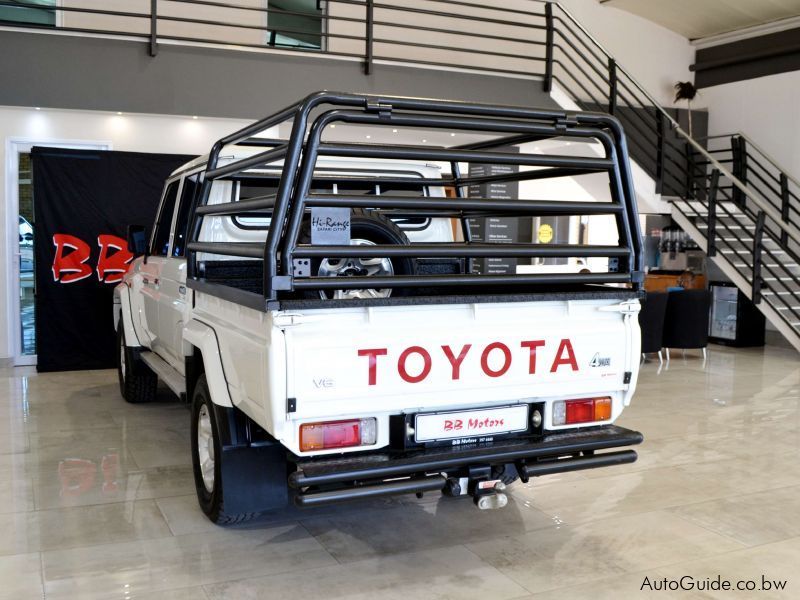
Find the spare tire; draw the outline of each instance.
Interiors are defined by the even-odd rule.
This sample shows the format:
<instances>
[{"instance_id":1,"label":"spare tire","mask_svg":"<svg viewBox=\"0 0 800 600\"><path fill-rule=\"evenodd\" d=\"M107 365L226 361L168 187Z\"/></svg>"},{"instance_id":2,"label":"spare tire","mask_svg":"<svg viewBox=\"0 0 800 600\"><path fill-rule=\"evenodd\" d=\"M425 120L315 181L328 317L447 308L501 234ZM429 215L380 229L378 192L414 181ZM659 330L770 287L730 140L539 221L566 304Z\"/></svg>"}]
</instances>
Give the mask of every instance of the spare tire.
<instances>
[{"instance_id":1,"label":"spare tire","mask_svg":"<svg viewBox=\"0 0 800 600\"><path fill-rule=\"evenodd\" d=\"M416 260L411 257L395 257L391 258L335 258L312 259L311 264L311 275L323 277L414 275L416 271ZM365 209L353 208L351 212L351 245L411 245L408 237L394 222L377 212ZM303 294L307 297L328 299L385 298L394 295L403 295L407 290L395 288L379 289L321 290ZM305 220L298 241L304 244L311 243L310 220Z\"/></svg>"}]
</instances>

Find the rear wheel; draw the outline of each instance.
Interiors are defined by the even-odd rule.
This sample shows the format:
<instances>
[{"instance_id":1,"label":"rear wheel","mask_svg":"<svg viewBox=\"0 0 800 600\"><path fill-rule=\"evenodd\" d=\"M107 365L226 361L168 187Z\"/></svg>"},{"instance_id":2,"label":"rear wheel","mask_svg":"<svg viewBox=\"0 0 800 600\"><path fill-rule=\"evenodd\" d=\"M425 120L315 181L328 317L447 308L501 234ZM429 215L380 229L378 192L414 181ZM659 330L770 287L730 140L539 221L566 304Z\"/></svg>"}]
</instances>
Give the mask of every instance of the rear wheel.
<instances>
[{"instance_id":1,"label":"rear wheel","mask_svg":"<svg viewBox=\"0 0 800 600\"><path fill-rule=\"evenodd\" d=\"M117 364L120 393L128 403L141 403L154 401L157 391L157 376L141 360L138 355L138 349L127 346L123 329L122 321L120 318L117 334Z\"/></svg>"},{"instance_id":2,"label":"rear wheel","mask_svg":"<svg viewBox=\"0 0 800 600\"><path fill-rule=\"evenodd\" d=\"M243 522L258 516L259 512L252 512L236 514L226 512L222 474L222 461L223 455L220 440L220 432L205 375L202 374L195 384L192 402L191 444L194 475L198 500L201 508L211 521L218 524L233 524Z\"/></svg>"},{"instance_id":3,"label":"rear wheel","mask_svg":"<svg viewBox=\"0 0 800 600\"><path fill-rule=\"evenodd\" d=\"M311 275L322 277L359 277L405 275L412 275L416 273L416 261L410 257L378 258L359 257L359 258L335 258L314 259L311 264ZM351 209L351 245L391 245L406 246L410 244L407 236L394 222L379 213L363 209ZM402 295L405 290L399 289L385 288L383 289L321 290L308 295L312 297L339 299L366 298L386 298L392 295ZM300 236L300 243L311 243L310 223L306 221Z\"/></svg>"}]
</instances>

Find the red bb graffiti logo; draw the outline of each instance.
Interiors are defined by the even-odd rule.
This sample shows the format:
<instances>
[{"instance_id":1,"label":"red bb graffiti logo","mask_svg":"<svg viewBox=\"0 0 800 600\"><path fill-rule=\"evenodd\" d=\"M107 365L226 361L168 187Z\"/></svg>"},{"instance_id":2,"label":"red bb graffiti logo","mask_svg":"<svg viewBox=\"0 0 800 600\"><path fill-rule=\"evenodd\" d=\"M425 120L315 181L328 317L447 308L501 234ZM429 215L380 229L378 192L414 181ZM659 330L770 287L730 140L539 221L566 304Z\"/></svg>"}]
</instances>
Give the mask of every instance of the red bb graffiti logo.
<instances>
[{"instance_id":1,"label":"red bb graffiti logo","mask_svg":"<svg viewBox=\"0 0 800 600\"><path fill-rule=\"evenodd\" d=\"M74 236L66 234L54 234L53 241L55 248L55 252L52 270L54 281L65 284L73 283L87 278L92 275L92 269L88 262L91 257L91 248L86 242ZM100 249L96 270L98 281L105 283L119 283L134 256L127 249L127 241L117 236L106 234L102 234L97 237L97 242Z\"/></svg>"}]
</instances>

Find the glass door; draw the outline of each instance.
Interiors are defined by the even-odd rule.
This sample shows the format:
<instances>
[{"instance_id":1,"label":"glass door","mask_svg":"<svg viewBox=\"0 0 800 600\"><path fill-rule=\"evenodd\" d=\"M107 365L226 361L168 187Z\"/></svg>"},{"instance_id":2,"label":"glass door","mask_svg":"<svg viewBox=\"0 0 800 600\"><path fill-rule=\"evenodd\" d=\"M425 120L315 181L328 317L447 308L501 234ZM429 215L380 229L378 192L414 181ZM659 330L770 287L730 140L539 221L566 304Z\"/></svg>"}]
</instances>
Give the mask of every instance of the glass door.
<instances>
[{"instance_id":1,"label":"glass door","mask_svg":"<svg viewBox=\"0 0 800 600\"><path fill-rule=\"evenodd\" d=\"M12 286L9 292L11 323L11 351L14 366L36 365L35 300L35 244L48 242L35 239L34 228L35 223L33 174L32 170L31 151L34 146L99 150L111 150L111 142L96 142L38 141L12 138L8 140L9 152L7 156L6 176L12 196L7 199L7 230L11 238L11 254L6 261L11 277Z\"/></svg>"},{"instance_id":2,"label":"glass door","mask_svg":"<svg viewBox=\"0 0 800 600\"><path fill-rule=\"evenodd\" d=\"M20 326L19 333L19 358L31 357L35 358L36 352L35 329L35 314L34 243L34 234L33 227L35 220L33 209L33 183L30 151L18 153L18 228L19 303Z\"/></svg>"}]
</instances>

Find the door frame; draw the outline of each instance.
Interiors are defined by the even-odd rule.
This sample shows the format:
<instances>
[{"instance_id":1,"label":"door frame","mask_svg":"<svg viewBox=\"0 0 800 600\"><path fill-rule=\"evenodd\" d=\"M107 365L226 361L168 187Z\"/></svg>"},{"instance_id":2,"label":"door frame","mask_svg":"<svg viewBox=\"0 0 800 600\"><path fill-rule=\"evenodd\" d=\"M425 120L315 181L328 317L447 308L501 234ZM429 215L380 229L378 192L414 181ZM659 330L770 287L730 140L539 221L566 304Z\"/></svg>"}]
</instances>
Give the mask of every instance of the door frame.
<instances>
[{"instance_id":1,"label":"door frame","mask_svg":"<svg viewBox=\"0 0 800 600\"><path fill-rule=\"evenodd\" d=\"M8 338L6 350L13 366L37 365L37 355L23 355L21 343L20 284L19 259L20 255L18 218L19 212L19 153L29 152L33 146L72 149L103 150L112 150L113 144L108 140L102 141L20 137L8 137L5 144L6 220L6 288L8 292L8 298L6 319Z\"/></svg>"}]
</instances>

